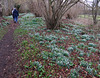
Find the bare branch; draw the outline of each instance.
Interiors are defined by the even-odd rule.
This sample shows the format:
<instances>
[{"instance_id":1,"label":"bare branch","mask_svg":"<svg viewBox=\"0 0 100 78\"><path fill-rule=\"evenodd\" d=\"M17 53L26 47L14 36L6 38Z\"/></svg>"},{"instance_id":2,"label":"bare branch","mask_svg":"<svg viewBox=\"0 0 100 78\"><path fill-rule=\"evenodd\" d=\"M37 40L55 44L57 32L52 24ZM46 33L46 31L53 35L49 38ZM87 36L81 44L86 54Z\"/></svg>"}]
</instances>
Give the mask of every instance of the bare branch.
<instances>
[{"instance_id":1,"label":"bare branch","mask_svg":"<svg viewBox=\"0 0 100 78\"><path fill-rule=\"evenodd\" d=\"M65 13L67 11L74 5L81 0L39 0L37 1L43 3L43 8L40 8L44 11L44 16L46 20L47 28L53 29L58 27L60 23L60 21L62 17ZM43 10L43 9L44 9L45 10Z\"/></svg>"}]
</instances>

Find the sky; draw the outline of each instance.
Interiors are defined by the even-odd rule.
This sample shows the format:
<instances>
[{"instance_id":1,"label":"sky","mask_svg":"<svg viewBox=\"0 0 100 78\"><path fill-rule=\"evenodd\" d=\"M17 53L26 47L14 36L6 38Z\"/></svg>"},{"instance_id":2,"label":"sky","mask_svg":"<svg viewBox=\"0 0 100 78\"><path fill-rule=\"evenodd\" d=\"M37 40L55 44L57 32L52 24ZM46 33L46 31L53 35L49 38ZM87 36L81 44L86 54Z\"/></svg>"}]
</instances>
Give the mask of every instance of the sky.
<instances>
[{"instance_id":1,"label":"sky","mask_svg":"<svg viewBox=\"0 0 100 78\"><path fill-rule=\"evenodd\" d=\"M87 0L88 2L89 5L92 5L93 0ZM100 3L99 1L99 5L100 7ZM82 0L85 1L86 1L86 0Z\"/></svg>"},{"instance_id":2,"label":"sky","mask_svg":"<svg viewBox=\"0 0 100 78\"><path fill-rule=\"evenodd\" d=\"M93 2L93 0L87 0L88 4L89 3ZM82 0L84 1L86 0Z\"/></svg>"},{"instance_id":3,"label":"sky","mask_svg":"<svg viewBox=\"0 0 100 78\"><path fill-rule=\"evenodd\" d=\"M88 1L94 1L92 0L87 0ZM84 1L86 1L84 0L82 0Z\"/></svg>"}]
</instances>

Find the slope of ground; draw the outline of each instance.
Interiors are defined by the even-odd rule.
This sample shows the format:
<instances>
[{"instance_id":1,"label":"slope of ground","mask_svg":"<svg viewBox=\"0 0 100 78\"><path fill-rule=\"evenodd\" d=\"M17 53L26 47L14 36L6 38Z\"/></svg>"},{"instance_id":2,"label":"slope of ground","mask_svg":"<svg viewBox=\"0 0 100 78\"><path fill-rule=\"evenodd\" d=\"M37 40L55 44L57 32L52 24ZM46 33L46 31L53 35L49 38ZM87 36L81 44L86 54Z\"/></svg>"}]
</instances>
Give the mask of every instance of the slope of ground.
<instances>
[{"instance_id":1,"label":"slope of ground","mask_svg":"<svg viewBox=\"0 0 100 78\"><path fill-rule=\"evenodd\" d=\"M16 42L17 40L18 51L20 55L20 59L18 65L19 63L20 69L20 74L19 78L59 78L59 77L64 78L99 78L100 76L100 43L99 45L100 39L100 34L98 33L99 34L95 33L94 35L94 30L88 29L87 31L84 27L70 23L64 23L63 26L65 28L61 28L58 30L47 30L44 22L42 18L32 18L35 16L31 14L27 14L21 18L20 21L20 25L16 30L14 33L15 37Z\"/></svg>"},{"instance_id":2,"label":"slope of ground","mask_svg":"<svg viewBox=\"0 0 100 78\"><path fill-rule=\"evenodd\" d=\"M10 23L5 19L0 17L0 41L4 35L5 34L7 33L8 29Z\"/></svg>"},{"instance_id":3,"label":"slope of ground","mask_svg":"<svg viewBox=\"0 0 100 78\"><path fill-rule=\"evenodd\" d=\"M9 20L2 18L0 20L1 25L0 28L1 26L0 30L1 28L0 33L1 38L0 43L0 78L16 78L15 74L16 72L16 62L15 61L17 56L16 55L16 45L14 44L14 40L13 35L14 31L19 24L17 22L16 24L11 20Z\"/></svg>"}]
</instances>

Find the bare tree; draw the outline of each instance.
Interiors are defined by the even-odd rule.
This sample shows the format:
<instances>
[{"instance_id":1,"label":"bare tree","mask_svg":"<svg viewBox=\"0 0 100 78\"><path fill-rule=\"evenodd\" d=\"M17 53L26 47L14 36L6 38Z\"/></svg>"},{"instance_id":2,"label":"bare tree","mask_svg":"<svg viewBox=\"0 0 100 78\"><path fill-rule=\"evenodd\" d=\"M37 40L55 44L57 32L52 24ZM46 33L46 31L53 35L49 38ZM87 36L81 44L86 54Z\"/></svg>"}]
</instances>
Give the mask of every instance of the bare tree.
<instances>
[{"instance_id":1,"label":"bare tree","mask_svg":"<svg viewBox=\"0 0 100 78\"><path fill-rule=\"evenodd\" d=\"M40 4L43 4L43 6L40 6L41 10L42 12L43 10L43 15L45 19L47 27L47 29L54 29L59 27L61 23L62 22L60 22L63 15L73 6L78 2L81 0L38 0L39 5Z\"/></svg>"},{"instance_id":2,"label":"bare tree","mask_svg":"<svg viewBox=\"0 0 100 78\"><path fill-rule=\"evenodd\" d=\"M97 18L96 20L98 11L99 7L98 9L99 5L98 7L100 0L93 0L92 9L92 15L94 24L97 24Z\"/></svg>"},{"instance_id":3,"label":"bare tree","mask_svg":"<svg viewBox=\"0 0 100 78\"><path fill-rule=\"evenodd\" d=\"M77 18L79 14L83 13L83 4L82 3L78 3L72 7L65 13L63 17L67 18L65 19L70 19Z\"/></svg>"},{"instance_id":4,"label":"bare tree","mask_svg":"<svg viewBox=\"0 0 100 78\"><path fill-rule=\"evenodd\" d=\"M83 2L79 1L82 3L88 7L88 8L92 10L93 23L96 24L97 24L98 20L97 22L97 17L99 9L99 6L100 0L92 0L90 1L86 0Z\"/></svg>"},{"instance_id":5,"label":"bare tree","mask_svg":"<svg viewBox=\"0 0 100 78\"><path fill-rule=\"evenodd\" d=\"M2 15L2 5L0 0L0 18Z\"/></svg>"}]
</instances>

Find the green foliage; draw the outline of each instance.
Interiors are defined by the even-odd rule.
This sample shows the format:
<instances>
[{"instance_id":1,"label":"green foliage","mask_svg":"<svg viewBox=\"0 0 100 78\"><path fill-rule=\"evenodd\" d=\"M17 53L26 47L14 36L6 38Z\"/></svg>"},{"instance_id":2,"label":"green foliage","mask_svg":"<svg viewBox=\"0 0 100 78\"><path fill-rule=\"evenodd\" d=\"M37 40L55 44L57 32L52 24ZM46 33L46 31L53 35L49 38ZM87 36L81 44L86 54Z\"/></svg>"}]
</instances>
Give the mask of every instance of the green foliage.
<instances>
[{"instance_id":1,"label":"green foliage","mask_svg":"<svg viewBox=\"0 0 100 78\"><path fill-rule=\"evenodd\" d=\"M30 44L30 48L32 49L36 49L35 48L34 44Z\"/></svg>"},{"instance_id":2,"label":"green foliage","mask_svg":"<svg viewBox=\"0 0 100 78\"><path fill-rule=\"evenodd\" d=\"M88 41L85 39L80 39L79 41L84 42Z\"/></svg>"},{"instance_id":3,"label":"green foliage","mask_svg":"<svg viewBox=\"0 0 100 78\"><path fill-rule=\"evenodd\" d=\"M24 46L28 45L28 41L24 40L22 43L23 47Z\"/></svg>"},{"instance_id":4,"label":"green foliage","mask_svg":"<svg viewBox=\"0 0 100 78\"><path fill-rule=\"evenodd\" d=\"M84 53L79 53L79 56L82 57L84 56Z\"/></svg>"},{"instance_id":5,"label":"green foliage","mask_svg":"<svg viewBox=\"0 0 100 78\"><path fill-rule=\"evenodd\" d=\"M31 78L33 73L30 71L29 70L27 74L29 75L27 77L29 78L30 76Z\"/></svg>"},{"instance_id":6,"label":"green foliage","mask_svg":"<svg viewBox=\"0 0 100 78\"><path fill-rule=\"evenodd\" d=\"M100 69L100 65L99 63L97 68L98 68L99 71Z\"/></svg>"},{"instance_id":7,"label":"green foliage","mask_svg":"<svg viewBox=\"0 0 100 78\"><path fill-rule=\"evenodd\" d=\"M97 34L97 37L100 38L100 34Z\"/></svg>"},{"instance_id":8,"label":"green foliage","mask_svg":"<svg viewBox=\"0 0 100 78\"><path fill-rule=\"evenodd\" d=\"M29 32L27 30L20 28L19 28L15 30L14 33L15 35L16 33L16 37L19 33L20 35L21 36L25 35Z\"/></svg>"},{"instance_id":9,"label":"green foliage","mask_svg":"<svg viewBox=\"0 0 100 78\"><path fill-rule=\"evenodd\" d=\"M29 14L24 14L26 15L22 16L23 19L28 18L36 17L31 13L27 13Z\"/></svg>"},{"instance_id":10,"label":"green foliage","mask_svg":"<svg viewBox=\"0 0 100 78\"><path fill-rule=\"evenodd\" d=\"M84 49L85 48L85 44L84 43L80 43L79 45L78 43L78 48L80 48Z\"/></svg>"},{"instance_id":11,"label":"green foliage","mask_svg":"<svg viewBox=\"0 0 100 78\"><path fill-rule=\"evenodd\" d=\"M76 36L82 33L84 31L82 29L74 28L73 27L72 33L76 34Z\"/></svg>"},{"instance_id":12,"label":"green foliage","mask_svg":"<svg viewBox=\"0 0 100 78\"><path fill-rule=\"evenodd\" d=\"M98 51L98 50L92 47L88 47L88 49L90 52L94 52Z\"/></svg>"},{"instance_id":13,"label":"green foliage","mask_svg":"<svg viewBox=\"0 0 100 78\"><path fill-rule=\"evenodd\" d=\"M44 44L44 41L41 41L39 42L41 46L42 45Z\"/></svg>"},{"instance_id":14,"label":"green foliage","mask_svg":"<svg viewBox=\"0 0 100 78\"><path fill-rule=\"evenodd\" d=\"M71 69L70 74L69 76L72 78L82 78L81 73L79 73L80 68L82 70L80 71L85 70L89 73L87 74L89 74L93 76L94 73L96 77L99 70L99 65L98 65L96 70L94 70L93 66L95 65L91 62L83 61L85 60L84 56L87 55L86 58L90 57L91 54L95 54L91 52L95 52L99 51L96 49L99 48L94 45L96 44L90 43L88 45L88 41L91 42L96 38L94 35L89 35L85 33L88 33L83 31L85 30L81 27L74 25L70 24L66 24L64 25L65 27L58 30L48 30L44 27L41 27L45 25L43 18L33 18L33 16L29 15L25 15L19 20L21 21L20 24L21 24L19 28L16 32L19 34L18 37L22 37L23 40L21 44L22 47L23 48L18 51L22 51L22 60L27 60L29 64L23 66L26 68L27 72L25 71L24 71L29 78L33 78L32 77L33 74L35 78L46 78L57 77L56 72L60 72L56 69L62 69L63 67L66 69ZM75 61L77 61L78 64L77 64L79 68L75 68L77 67L76 65L74 66ZM40 46L41 50L42 51L38 51L37 46L39 48ZM44 69L48 67L51 69ZM23 39L24 37L25 36L25 40ZM29 38L26 39L26 37L27 37ZM81 41L82 43L78 42ZM90 61L93 60L92 58ZM36 45L37 47L34 46ZM24 51L21 50L23 49ZM30 62L33 61L35 62ZM70 42L71 40L71 44ZM68 45L67 43L68 41ZM24 32L25 31L27 32ZM26 34L23 34L24 33ZM85 35L82 35L83 34ZM30 41L27 41L28 40ZM90 40L92 41L89 41ZM81 66L83 67L80 67ZM75 69L72 69L73 68ZM33 70L34 69L36 70ZM58 71L55 71L56 70ZM68 71L69 73L69 70Z\"/></svg>"},{"instance_id":15,"label":"green foliage","mask_svg":"<svg viewBox=\"0 0 100 78\"><path fill-rule=\"evenodd\" d=\"M47 32L51 32L51 30L47 30Z\"/></svg>"},{"instance_id":16,"label":"green foliage","mask_svg":"<svg viewBox=\"0 0 100 78\"><path fill-rule=\"evenodd\" d=\"M84 39L88 38L90 36L88 35L84 34L86 35L82 35L81 38Z\"/></svg>"},{"instance_id":17,"label":"green foliage","mask_svg":"<svg viewBox=\"0 0 100 78\"><path fill-rule=\"evenodd\" d=\"M32 37L33 37L33 34L29 33L29 36Z\"/></svg>"},{"instance_id":18,"label":"green foliage","mask_svg":"<svg viewBox=\"0 0 100 78\"><path fill-rule=\"evenodd\" d=\"M92 43L88 43L88 46L91 47L96 47L96 44Z\"/></svg>"},{"instance_id":19,"label":"green foliage","mask_svg":"<svg viewBox=\"0 0 100 78\"><path fill-rule=\"evenodd\" d=\"M57 40L58 38L54 35L46 35L45 34L44 39L48 41Z\"/></svg>"},{"instance_id":20,"label":"green foliage","mask_svg":"<svg viewBox=\"0 0 100 78\"><path fill-rule=\"evenodd\" d=\"M4 18L10 20L8 19L13 19L12 15L10 16L3 16Z\"/></svg>"},{"instance_id":21,"label":"green foliage","mask_svg":"<svg viewBox=\"0 0 100 78\"><path fill-rule=\"evenodd\" d=\"M49 53L45 51L44 50L41 54L43 59L46 60L48 59L48 55Z\"/></svg>"},{"instance_id":22,"label":"green foliage","mask_svg":"<svg viewBox=\"0 0 100 78\"><path fill-rule=\"evenodd\" d=\"M67 39L66 38L62 36L60 39L63 40Z\"/></svg>"},{"instance_id":23,"label":"green foliage","mask_svg":"<svg viewBox=\"0 0 100 78\"><path fill-rule=\"evenodd\" d=\"M76 57L81 61L85 59L82 57Z\"/></svg>"},{"instance_id":24,"label":"green foliage","mask_svg":"<svg viewBox=\"0 0 100 78\"><path fill-rule=\"evenodd\" d=\"M59 66L63 66L63 67L67 66L69 69L70 65L69 67L70 61L68 58L64 57L58 57L56 61L56 62Z\"/></svg>"},{"instance_id":25,"label":"green foliage","mask_svg":"<svg viewBox=\"0 0 100 78\"><path fill-rule=\"evenodd\" d=\"M65 51L63 53L64 56L69 56L69 52Z\"/></svg>"},{"instance_id":26,"label":"green foliage","mask_svg":"<svg viewBox=\"0 0 100 78\"><path fill-rule=\"evenodd\" d=\"M80 62L80 64L81 66L86 67L88 66L88 62L83 60Z\"/></svg>"},{"instance_id":27,"label":"green foliage","mask_svg":"<svg viewBox=\"0 0 100 78\"><path fill-rule=\"evenodd\" d=\"M3 19L0 23L0 41L2 39L5 34L6 34L8 30L8 26L10 23L8 21L4 20Z\"/></svg>"},{"instance_id":28,"label":"green foliage","mask_svg":"<svg viewBox=\"0 0 100 78\"><path fill-rule=\"evenodd\" d=\"M58 42L56 40L52 40L51 43L52 44L56 44Z\"/></svg>"},{"instance_id":29,"label":"green foliage","mask_svg":"<svg viewBox=\"0 0 100 78\"><path fill-rule=\"evenodd\" d=\"M2 22L2 26L6 26L10 24L10 23L6 21L7 22Z\"/></svg>"},{"instance_id":30,"label":"green foliage","mask_svg":"<svg viewBox=\"0 0 100 78\"><path fill-rule=\"evenodd\" d=\"M93 68L87 67L86 70L91 76L93 73Z\"/></svg>"},{"instance_id":31,"label":"green foliage","mask_svg":"<svg viewBox=\"0 0 100 78\"><path fill-rule=\"evenodd\" d=\"M77 70L75 69L71 69L70 76L72 78L78 78L79 76L79 74Z\"/></svg>"},{"instance_id":32,"label":"green foliage","mask_svg":"<svg viewBox=\"0 0 100 78\"><path fill-rule=\"evenodd\" d=\"M73 47L68 47L68 49L67 49L69 52L73 52L74 51Z\"/></svg>"},{"instance_id":33,"label":"green foliage","mask_svg":"<svg viewBox=\"0 0 100 78\"><path fill-rule=\"evenodd\" d=\"M93 64L92 62L91 62L88 63L91 68Z\"/></svg>"},{"instance_id":34,"label":"green foliage","mask_svg":"<svg viewBox=\"0 0 100 78\"><path fill-rule=\"evenodd\" d=\"M36 66L36 68L38 71L42 71L43 68L41 64L37 61L34 61L36 62L32 62L34 63L30 65L33 66L31 67Z\"/></svg>"}]
</instances>

